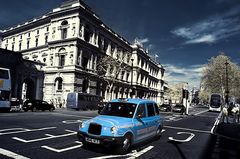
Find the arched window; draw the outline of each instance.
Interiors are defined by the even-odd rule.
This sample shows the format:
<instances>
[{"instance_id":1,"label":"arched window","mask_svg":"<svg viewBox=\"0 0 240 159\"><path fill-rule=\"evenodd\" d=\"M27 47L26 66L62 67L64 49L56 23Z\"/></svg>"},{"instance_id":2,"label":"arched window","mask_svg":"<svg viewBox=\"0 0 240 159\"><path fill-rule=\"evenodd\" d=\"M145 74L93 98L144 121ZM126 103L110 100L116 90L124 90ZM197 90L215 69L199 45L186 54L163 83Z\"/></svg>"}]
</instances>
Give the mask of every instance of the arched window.
<instances>
[{"instance_id":1,"label":"arched window","mask_svg":"<svg viewBox=\"0 0 240 159\"><path fill-rule=\"evenodd\" d=\"M62 92L63 86L63 81L61 77L57 77L55 80L55 88L56 92Z\"/></svg>"},{"instance_id":2,"label":"arched window","mask_svg":"<svg viewBox=\"0 0 240 159\"><path fill-rule=\"evenodd\" d=\"M61 24L61 35L62 39L66 39L67 37L67 31L68 23L65 19Z\"/></svg>"},{"instance_id":3,"label":"arched window","mask_svg":"<svg viewBox=\"0 0 240 159\"><path fill-rule=\"evenodd\" d=\"M59 51L59 66L64 66L65 64L65 56L66 50L63 48L62 47Z\"/></svg>"}]
</instances>

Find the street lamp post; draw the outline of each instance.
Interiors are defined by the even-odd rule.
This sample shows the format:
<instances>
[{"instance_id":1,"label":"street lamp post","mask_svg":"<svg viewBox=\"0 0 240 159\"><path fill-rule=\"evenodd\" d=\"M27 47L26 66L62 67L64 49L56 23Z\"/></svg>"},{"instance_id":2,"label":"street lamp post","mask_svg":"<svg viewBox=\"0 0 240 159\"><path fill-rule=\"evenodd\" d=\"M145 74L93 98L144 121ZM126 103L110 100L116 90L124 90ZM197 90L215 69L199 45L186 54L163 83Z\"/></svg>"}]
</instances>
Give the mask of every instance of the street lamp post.
<instances>
[{"instance_id":1,"label":"street lamp post","mask_svg":"<svg viewBox=\"0 0 240 159\"><path fill-rule=\"evenodd\" d=\"M229 102L229 94L228 81L228 65L229 65L228 61L225 62L226 68L226 93L225 91L226 95L225 98L225 102L228 106Z\"/></svg>"},{"instance_id":2,"label":"street lamp post","mask_svg":"<svg viewBox=\"0 0 240 159\"><path fill-rule=\"evenodd\" d=\"M132 62L131 65L131 88L130 97L133 98L133 63L134 59L132 57L131 62Z\"/></svg>"}]
</instances>

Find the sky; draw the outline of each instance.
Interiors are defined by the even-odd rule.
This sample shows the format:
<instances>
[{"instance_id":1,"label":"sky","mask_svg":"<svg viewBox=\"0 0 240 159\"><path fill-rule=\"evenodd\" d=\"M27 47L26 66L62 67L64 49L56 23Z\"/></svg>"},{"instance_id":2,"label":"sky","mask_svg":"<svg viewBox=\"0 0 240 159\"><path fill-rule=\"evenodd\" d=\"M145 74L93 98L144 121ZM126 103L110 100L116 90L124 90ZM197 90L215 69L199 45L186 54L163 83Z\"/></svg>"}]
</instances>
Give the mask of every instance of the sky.
<instances>
[{"instance_id":1,"label":"sky","mask_svg":"<svg viewBox=\"0 0 240 159\"><path fill-rule=\"evenodd\" d=\"M240 63L240 0L84 0L85 3L89 5L105 24L112 28L116 32L132 43L136 39L142 42L145 48L149 49L150 55L157 58L155 59L165 67L165 80L171 85L180 82L188 82L189 87L199 87L201 76L201 72L210 58L223 52L232 59L232 61L238 64ZM0 0L0 29L3 30L8 27L11 27L47 13L61 4L62 0L8 0L10 1Z\"/></svg>"}]
</instances>

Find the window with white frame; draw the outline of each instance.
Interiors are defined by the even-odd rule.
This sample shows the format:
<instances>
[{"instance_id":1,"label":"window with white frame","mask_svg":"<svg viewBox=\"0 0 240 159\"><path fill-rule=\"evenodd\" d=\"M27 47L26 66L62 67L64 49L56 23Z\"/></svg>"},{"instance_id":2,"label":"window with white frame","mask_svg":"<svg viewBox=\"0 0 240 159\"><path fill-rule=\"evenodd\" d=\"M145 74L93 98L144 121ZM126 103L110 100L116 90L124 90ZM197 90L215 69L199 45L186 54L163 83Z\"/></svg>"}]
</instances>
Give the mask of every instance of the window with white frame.
<instances>
[{"instance_id":1,"label":"window with white frame","mask_svg":"<svg viewBox=\"0 0 240 159\"><path fill-rule=\"evenodd\" d=\"M55 80L55 91L58 92L62 92L63 86L63 79L61 77L57 77Z\"/></svg>"}]
</instances>

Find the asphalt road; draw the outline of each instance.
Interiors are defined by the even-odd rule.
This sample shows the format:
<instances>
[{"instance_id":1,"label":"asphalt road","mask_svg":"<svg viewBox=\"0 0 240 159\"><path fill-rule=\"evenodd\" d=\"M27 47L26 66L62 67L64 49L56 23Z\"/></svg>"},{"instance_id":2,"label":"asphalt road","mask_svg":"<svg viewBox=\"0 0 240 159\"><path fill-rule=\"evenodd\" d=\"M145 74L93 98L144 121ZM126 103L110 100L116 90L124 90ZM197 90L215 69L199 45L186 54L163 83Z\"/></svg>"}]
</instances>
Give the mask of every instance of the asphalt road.
<instances>
[{"instance_id":1,"label":"asphalt road","mask_svg":"<svg viewBox=\"0 0 240 159\"><path fill-rule=\"evenodd\" d=\"M183 159L187 158L191 159L206 158L209 154L209 144L212 140L211 130L218 115L218 113L208 112L206 107L196 107L189 109L189 115L184 115L169 113L162 113L162 117L165 119L164 128L161 139L153 139L135 146L133 147L132 151L127 154L123 155L118 154L110 148L95 146L84 148L77 138L76 134L78 127L78 123L82 120L87 120L97 115L97 111L87 111L81 112L75 111L71 111L63 109L52 112L44 111L46 112L22 112L0 113L0 158L16 158L25 159L29 158L36 159L50 159L54 158L63 159L69 158L73 159L86 158L136 158Z\"/></svg>"}]
</instances>

